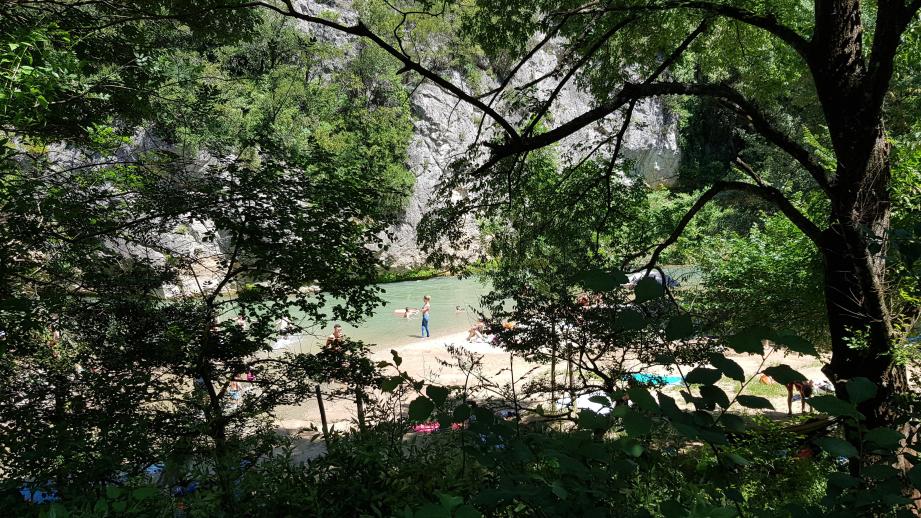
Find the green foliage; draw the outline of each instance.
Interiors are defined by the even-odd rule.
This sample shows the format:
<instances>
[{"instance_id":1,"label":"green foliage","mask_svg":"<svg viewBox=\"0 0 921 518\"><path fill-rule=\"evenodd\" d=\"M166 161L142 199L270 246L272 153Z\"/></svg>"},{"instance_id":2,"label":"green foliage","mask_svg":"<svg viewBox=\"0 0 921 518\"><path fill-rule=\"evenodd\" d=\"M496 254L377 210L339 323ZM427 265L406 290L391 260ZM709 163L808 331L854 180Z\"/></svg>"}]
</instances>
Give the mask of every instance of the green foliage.
<instances>
[{"instance_id":1,"label":"green foliage","mask_svg":"<svg viewBox=\"0 0 921 518\"><path fill-rule=\"evenodd\" d=\"M380 283L388 283L409 281L418 280L423 280L446 275L446 272L437 268L423 266L403 270L392 268L381 272L378 277Z\"/></svg>"},{"instance_id":2,"label":"green foliage","mask_svg":"<svg viewBox=\"0 0 921 518\"><path fill-rule=\"evenodd\" d=\"M241 462L270 452L280 441L268 426L277 405L296 404L311 396L316 381L337 381L356 388L380 383L363 344L349 342L315 355L266 355L283 330L276 324L296 312L304 316L291 331L333 319L358 321L379 302L374 284L382 232L401 208L413 181L403 164L411 128L406 96L391 64L376 48L360 49L336 71L320 70L333 54L293 28L291 22L253 11L188 19L214 3L143 3L161 13L162 20L126 16L142 6L113 3L55 4L42 11L4 6L18 23L3 33L0 68L4 85L0 114L6 153L0 159L0 300L0 329L4 361L0 420L16 424L0 433L6 484L43 481L68 503L97 495L107 481L137 477L152 463L167 463L170 473L209 472L217 489L209 495L226 511L238 497L232 486ZM95 512L148 513L155 498L145 488L139 501L110 497ZM301 288L319 283L319 293Z\"/></svg>"},{"instance_id":3,"label":"green foliage","mask_svg":"<svg viewBox=\"0 0 921 518\"><path fill-rule=\"evenodd\" d=\"M782 216L776 215L766 218L763 228L753 228L747 237L727 235L705 238L700 244L695 255L700 265L702 277L700 290L689 302L694 311L703 315L713 331L730 333L761 323L775 326L802 337L823 349L827 348L828 340L824 297L822 289L822 264L814 245ZM810 350L797 343L790 347L806 352Z\"/></svg>"},{"instance_id":4,"label":"green foliage","mask_svg":"<svg viewBox=\"0 0 921 518\"><path fill-rule=\"evenodd\" d=\"M0 125L7 130L14 128L25 131L39 127L46 122L53 102L60 102L64 96L77 94L79 89L77 72L78 62L71 48L70 34L51 25L41 26L7 27L0 35L0 114Z\"/></svg>"},{"instance_id":5,"label":"green foliage","mask_svg":"<svg viewBox=\"0 0 921 518\"><path fill-rule=\"evenodd\" d=\"M373 365L364 344L342 340L313 355L269 356L279 320L302 312L294 331L335 318L356 322L377 304L376 276L381 233L399 212L414 179L403 164L411 130L406 90L386 52L360 41L348 53L308 38L285 19L210 1L45 2L41 9L0 6L11 19L0 41L0 114L5 154L0 165L0 326L3 358L0 394L3 500L15 512L87 515L194 515L437 516L648 515L685 516L887 514L910 503L905 491L921 480L917 467L903 475L891 466L916 446L900 430L866 426L884 389L855 376L833 394L809 398L814 409L833 418L815 427L781 427L747 411L773 409L737 363L716 350L717 343L766 359L765 340L808 356L827 345L818 253L791 224L746 196L722 197L696 217L663 260L697 263L703 286L676 296L691 312L674 307L675 295L650 278L628 287L623 273L672 230L696 198L646 189L629 160L593 158L567 163L548 148L503 161L485 176L463 176L481 157L471 152L439 186L445 202L421 227L422 243L461 245L468 214L476 216L488 258L478 269L496 288L487 300L498 345L531 361L567 366L566 386L528 383L526 398L480 377L500 404L523 408L533 395L594 392L603 414L555 400L532 414L571 425L557 429L499 418L488 406L467 404L468 390L427 384L400 371L401 358ZM550 23L537 15L573 9L571 1L437 2L413 2L358 2L359 15L378 33L436 71L463 69L475 91L485 54L502 73ZM730 84L759 105L778 126L831 166L830 140L811 79L793 49L755 27L718 18L668 70L672 79ZM585 58L579 81L604 103L622 84L652 70L702 18L697 9L654 10L632 18L612 8L591 16L566 16L561 23L561 71ZM690 147L681 186L693 190L730 174L726 162L740 152L766 181L795 196L794 203L819 222L829 210L797 166L706 103L691 103L682 137ZM339 384L353 394L376 388L408 402L408 420L384 420L368 431L329 440L327 455L303 465L279 450L270 419L276 406L304 402L318 382ZM918 32L916 23L896 64L892 134L895 150L891 268L898 296L892 305L910 307L918 301L918 157L916 113ZM811 30L811 7L804 3L745 1L725 4L767 14L806 36ZM679 402L640 373L689 365ZM27 509L15 493L23 482L57 491L62 502ZM407 424L435 419L445 430L405 443ZM537 105L534 88L502 99L517 110ZM806 379L787 365L764 369L782 384ZM192 234L219 251L205 258L181 240ZM164 462L164 476L153 485L142 473L153 462ZM201 490L177 500L172 490L198 480ZM132 145L138 126L163 143ZM599 45L594 36L623 21L624 27ZM81 166L55 149L57 141L70 146ZM870 341L855 329L852 345L870 350ZM241 381L258 389L231 400ZM917 420L908 397L900 419ZM723 377L739 382L736 394L726 392ZM915 322L895 322L906 337Z\"/></svg>"}]
</instances>

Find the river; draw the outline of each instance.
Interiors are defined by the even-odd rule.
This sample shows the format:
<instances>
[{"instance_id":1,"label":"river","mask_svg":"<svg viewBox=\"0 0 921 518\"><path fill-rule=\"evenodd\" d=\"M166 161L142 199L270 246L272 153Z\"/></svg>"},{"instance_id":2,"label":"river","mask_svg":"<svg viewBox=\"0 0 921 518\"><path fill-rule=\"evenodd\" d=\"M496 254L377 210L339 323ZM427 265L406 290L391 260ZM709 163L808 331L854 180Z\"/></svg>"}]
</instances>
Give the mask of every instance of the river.
<instances>
[{"instance_id":1,"label":"river","mask_svg":"<svg viewBox=\"0 0 921 518\"><path fill-rule=\"evenodd\" d=\"M420 339L421 316L417 314L411 319L400 318L393 312L408 307L421 309L423 295L431 295L431 314L429 327L433 337L438 337L465 331L477 320L475 310L480 307L480 297L488 292L488 286L472 278L460 279L452 277L441 277L432 279L391 283L381 286L384 291L381 296L385 303L361 323L354 325L341 323L347 337L374 345L374 349L394 347ZM333 322L324 328L282 340L276 347L282 346L290 352L315 352L318 346L332 331ZM303 317L295 312L293 320ZM457 311L458 305L464 311Z\"/></svg>"}]
</instances>

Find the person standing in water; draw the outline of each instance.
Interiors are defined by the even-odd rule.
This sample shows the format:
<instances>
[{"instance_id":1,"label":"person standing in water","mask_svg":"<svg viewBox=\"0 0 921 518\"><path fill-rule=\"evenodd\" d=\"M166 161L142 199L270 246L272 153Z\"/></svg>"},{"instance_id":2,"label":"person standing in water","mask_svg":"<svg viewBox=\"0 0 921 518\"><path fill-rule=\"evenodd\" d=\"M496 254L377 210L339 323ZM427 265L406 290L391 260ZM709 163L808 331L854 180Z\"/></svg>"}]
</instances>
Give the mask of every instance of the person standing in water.
<instances>
[{"instance_id":1,"label":"person standing in water","mask_svg":"<svg viewBox=\"0 0 921 518\"><path fill-rule=\"evenodd\" d=\"M423 338L430 337L429 325L430 307L430 302L431 298L429 295L425 295L423 299L424 303L421 310L422 315L421 328L421 335Z\"/></svg>"}]
</instances>

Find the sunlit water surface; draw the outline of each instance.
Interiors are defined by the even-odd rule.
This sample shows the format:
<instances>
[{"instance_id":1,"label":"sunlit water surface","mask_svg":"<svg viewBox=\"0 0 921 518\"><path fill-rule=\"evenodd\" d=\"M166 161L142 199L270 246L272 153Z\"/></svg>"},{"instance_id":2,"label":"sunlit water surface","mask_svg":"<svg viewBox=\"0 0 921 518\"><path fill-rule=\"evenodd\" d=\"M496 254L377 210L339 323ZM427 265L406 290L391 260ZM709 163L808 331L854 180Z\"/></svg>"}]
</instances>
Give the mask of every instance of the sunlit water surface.
<instances>
[{"instance_id":1,"label":"sunlit water surface","mask_svg":"<svg viewBox=\"0 0 921 518\"><path fill-rule=\"evenodd\" d=\"M480 297L488 292L488 286L472 278L463 279L444 277L424 280L393 283L383 285L384 292L380 296L386 303L375 310L374 314L356 325L341 323L347 337L374 345L374 349L387 348L419 340L421 336L421 315L417 314L409 319L400 318L393 312L407 308L422 308L424 295L431 295L431 313L429 327L434 338L468 330L477 319L475 311L480 309ZM331 332L334 322L330 322L324 329L311 329L309 333L282 339L276 347L293 352L313 352ZM303 318L302 314L294 313L294 319ZM458 305L464 311L457 311Z\"/></svg>"}]
</instances>

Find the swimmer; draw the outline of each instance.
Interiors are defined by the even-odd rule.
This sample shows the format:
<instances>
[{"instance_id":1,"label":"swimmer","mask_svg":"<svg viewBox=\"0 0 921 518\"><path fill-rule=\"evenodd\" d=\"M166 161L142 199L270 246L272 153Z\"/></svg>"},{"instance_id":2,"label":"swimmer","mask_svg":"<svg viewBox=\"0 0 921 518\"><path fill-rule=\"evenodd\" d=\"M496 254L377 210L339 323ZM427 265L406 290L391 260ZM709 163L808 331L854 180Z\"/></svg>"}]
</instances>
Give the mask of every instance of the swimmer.
<instances>
[{"instance_id":1,"label":"swimmer","mask_svg":"<svg viewBox=\"0 0 921 518\"><path fill-rule=\"evenodd\" d=\"M419 310L415 308L406 307L405 309L401 310L395 310L394 313L396 315L400 318L409 319L413 317Z\"/></svg>"}]
</instances>

